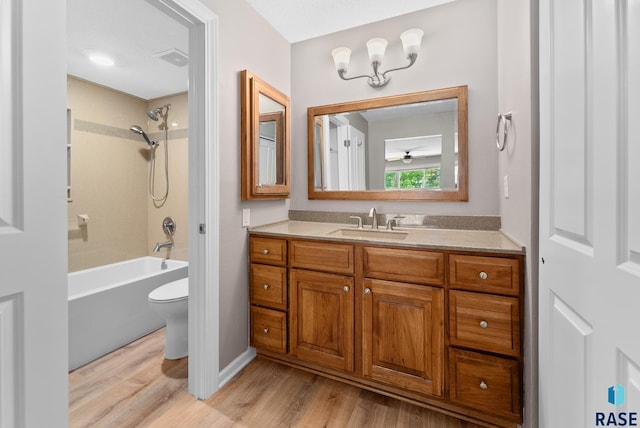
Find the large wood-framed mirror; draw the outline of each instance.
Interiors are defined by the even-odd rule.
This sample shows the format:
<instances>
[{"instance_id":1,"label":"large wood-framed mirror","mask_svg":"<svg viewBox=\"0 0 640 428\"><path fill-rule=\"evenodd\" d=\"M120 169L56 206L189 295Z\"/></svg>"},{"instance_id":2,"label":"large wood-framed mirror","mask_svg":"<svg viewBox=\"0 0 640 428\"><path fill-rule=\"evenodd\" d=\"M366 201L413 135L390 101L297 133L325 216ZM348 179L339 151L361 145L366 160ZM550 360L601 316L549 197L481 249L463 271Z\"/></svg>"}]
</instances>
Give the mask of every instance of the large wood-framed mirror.
<instances>
[{"instance_id":1,"label":"large wood-framed mirror","mask_svg":"<svg viewBox=\"0 0 640 428\"><path fill-rule=\"evenodd\" d=\"M373 99L308 108L308 199L464 201L468 199L467 86L454 87Z\"/></svg>"},{"instance_id":2,"label":"large wood-framed mirror","mask_svg":"<svg viewBox=\"0 0 640 428\"><path fill-rule=\"evenodd\" d=\"M248 71L244 69L241 73L241 200L250 200L285 199L289 197L290 189L290 100L287 96Z\"/></svg>"}]
</instances>

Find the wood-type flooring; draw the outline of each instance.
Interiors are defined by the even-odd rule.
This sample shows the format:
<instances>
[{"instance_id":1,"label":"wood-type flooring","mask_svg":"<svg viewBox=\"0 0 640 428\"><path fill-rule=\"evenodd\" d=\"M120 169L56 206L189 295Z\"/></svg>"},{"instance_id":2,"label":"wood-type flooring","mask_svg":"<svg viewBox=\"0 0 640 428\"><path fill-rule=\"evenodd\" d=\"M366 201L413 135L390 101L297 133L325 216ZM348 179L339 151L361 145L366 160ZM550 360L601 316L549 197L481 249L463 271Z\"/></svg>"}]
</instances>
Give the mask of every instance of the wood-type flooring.
<instances>
[{"instance_id":1,"label":"wood-type flooring","mask_svg":"<svg viewBox=\"0 0 640 428\"><path fill-rule=\"evenodd\" d=\"M74 371L69 374L70 427L107 427L111 428L142 427L260 427L349 427L386 428L395 427L420 428L476 428L476 425L433 412L426 409L310 373L259 358L253 361L209 399L200 401L189 395L187 388L187 358L171 361L163 359L164 328Z\"/></svg>"}]
</instances>

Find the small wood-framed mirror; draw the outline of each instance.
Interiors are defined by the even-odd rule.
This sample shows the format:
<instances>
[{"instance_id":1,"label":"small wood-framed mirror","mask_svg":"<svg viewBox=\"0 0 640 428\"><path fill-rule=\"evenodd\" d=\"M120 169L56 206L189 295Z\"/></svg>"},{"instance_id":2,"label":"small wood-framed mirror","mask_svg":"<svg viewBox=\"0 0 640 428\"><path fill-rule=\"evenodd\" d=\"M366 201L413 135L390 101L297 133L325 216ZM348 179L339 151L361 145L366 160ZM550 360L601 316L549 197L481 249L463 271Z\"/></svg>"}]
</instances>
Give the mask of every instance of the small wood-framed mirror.
<instances>
[{"instance_id":1,"label":"small wood-framed mirror","mask_svg":"<svg viewBox=\"0 0 640 428\"><path fill-rule=\"evenodd\" d=\"M241 200L261 200L284 199L289 197L290 187L290 100L287 96L248 71L244 69L241 73Z\"/></svg>"},{"instance_id":2,"label":"small wood-framed mirror","mask_svg":"<svg viewBox=\"0 0 640 428\"><path fill-rule=\"evenodd\" d=\"M308 108L308 199L370 200L429 201L468 201L467 140L467 86L459 86L421 92Z\"/></svg>"}]
</instances>

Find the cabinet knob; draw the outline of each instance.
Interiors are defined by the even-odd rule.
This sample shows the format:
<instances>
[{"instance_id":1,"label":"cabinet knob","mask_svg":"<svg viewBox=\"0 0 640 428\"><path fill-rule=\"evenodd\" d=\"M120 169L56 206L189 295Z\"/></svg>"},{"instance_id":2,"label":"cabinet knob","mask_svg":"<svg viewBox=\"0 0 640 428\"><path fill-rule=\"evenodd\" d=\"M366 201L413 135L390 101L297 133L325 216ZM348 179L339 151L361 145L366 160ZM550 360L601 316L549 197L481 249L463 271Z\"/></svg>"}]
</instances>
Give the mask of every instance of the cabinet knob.
<instances>
[{"instance_id":1,"label":"cabinet knob","mask_svg":"<svg viewBox=\"0 0 640 428\"><path fill-rule=\"evenodd\" d=\"M488 278L488 274L486 272L482 271L479 274L480 279L485 280Z\"/></svg>"},{"instance_id":2,"label":"cabinet knob","mask_svg":"<svg viewBox=\"0 0 640 428\"><path fill-rule=\"evenodd\" d=\"M265 255L269 254L269 250L267 249L265 249L261 252Z\"/></svg>"},{"instance_id":3,"label":"cabinet knob","mask_svg":"<svg viewBox=\"0 0 640 428\"><path fill-rule=\"evenodd\" d=\"M349 292L350 289L348 285L347 287L346 284L343 288L343 290L345 293Z\"/></svg>"},{"instance_id":4,"label":"cabinet knob","mask_svg":"<svg viewBox=\"0 0 640 428\"><path fill-rule=\"evenodd\" d=\"M488 385L483 381L481 381L479 386L481 390L486 390L488 389Z\"/></svg>"},{"instance_id":5,"label":"cabinet knob","mask_svg":"<svg viewBox=\"0 0 640 428\"><path fill-rule=\"evenodd\" d=\"M486 329L488 327L488 323L484 320L482 320L479 325L480 325L481 328Z\"/></svg>"},{"instance_id":6,"label":"cabinet knob","mask_svg":"<svg viewBox=\"0 0 640 428\"><path fill-rule=\"evenodd\" d=\"M263 288L264 290L268 290L270 288L269 284L263 284Z\"/></svg>"},{"instance_id":7,"label":"cabinet knob","mask_svg":"<svg viewBox=\"0 0 640 428\"><path fill-rule=\"evenodd\" d=\"M371 289L369 288L365 288L364 290L364 294L371 294Z\"/></svg>"},{"instance_id":8,"label":"cabinet knob","mask_svg":"<svg viewBox=\"0 0 640 428\"><path fill-rule=\"evenodd\" d=\"M264 334L268 334L269 332L269 328L264 328L263 331Z\"/></svg>"}]
</instances>

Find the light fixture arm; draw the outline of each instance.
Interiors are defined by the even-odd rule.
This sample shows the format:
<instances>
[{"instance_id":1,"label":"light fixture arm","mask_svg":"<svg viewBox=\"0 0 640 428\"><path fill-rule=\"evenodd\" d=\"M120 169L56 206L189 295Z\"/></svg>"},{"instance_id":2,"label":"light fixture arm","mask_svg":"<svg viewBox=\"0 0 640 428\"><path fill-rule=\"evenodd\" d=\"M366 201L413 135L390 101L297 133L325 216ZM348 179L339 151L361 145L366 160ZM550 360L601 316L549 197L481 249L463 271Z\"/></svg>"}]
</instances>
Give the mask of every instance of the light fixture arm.
<instances>
[{"instance_id":1,"label":"light fixture arm","mask_svg":"<svg viewBox=\"0 0 640 428\"><path fill-rule=\"evenodd\" d=\"M390 69L382 73L382 79L385 80L389 80L390 78L391 77L387 78L387 74L393 71L401 70L406 69L412 66L416 61L417 57L417 53L412 53L407 56L407 60L409 60L409 64L405 66L396 68Z\"/></svg>"},{"instance_id":2,"label":"light fixture arm","mask_svg":"<svg viewBox=\"0 0 640 428\"><path fill-rule=\"evenodd\" d=\"M377 88L385 86L389 82L392 77L387 75L393 71L406 69L412 66L416 61L417 57L417 53L413 53L408 55L409 64L405 66L395 68L382 72L379 71L379 67L380 63L377 61L372 62L373 73L370 75L361 75L350 77L345 76L347 69L342 69L337 71L340 78L344 80L352 80L360 78L367 78L370 86Z\"/></svg>"},{"instance_id":3,"label":"light fixture arm","mask_svg":"<svg viewBox=\"0 0 640 428\"><path fill-rule=\"evenodd\" d=\"M347 71L346 69L339 69L341 70L337 70L337 72L340 78L344 80L352 80L360 78L371 78L371 76L367 75L362 75L350 77L345 77L345 75Z\"/></svg>"}]
</instances>

